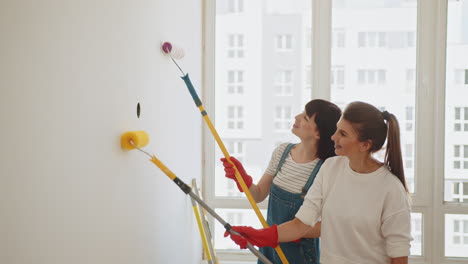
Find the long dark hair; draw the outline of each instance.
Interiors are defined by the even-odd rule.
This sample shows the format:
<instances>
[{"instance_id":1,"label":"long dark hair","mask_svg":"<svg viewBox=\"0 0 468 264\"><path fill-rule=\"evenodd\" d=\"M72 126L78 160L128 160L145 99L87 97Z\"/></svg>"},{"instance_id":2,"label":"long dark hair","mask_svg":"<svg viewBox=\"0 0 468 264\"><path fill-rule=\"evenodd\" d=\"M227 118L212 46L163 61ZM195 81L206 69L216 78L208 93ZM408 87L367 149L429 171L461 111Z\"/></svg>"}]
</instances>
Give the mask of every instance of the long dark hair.
<instances>
[{"instance_id":1,"label":"long dark hair","mask_svg":"<svg viewBox=\"0 0 468 264\"><path fill-rule=\"evenodd\" d=\"M324 100L316 99L312 100L306 104L305 109L306 114L310 119L315 113L315 122L319 131L320 137L317 148L317 154L318 158L324 160L330 157L335 156L334 143L331 139L331 136L335 133L336 129L336 125L341 115L341 111L339 107L332 103Z\"/></svg>"},{"instance_id":2,"label":"long dark hair","mask_svg":"<svg viewBox=\"0 0 468 264\"><path fill-rule=\"evenodd\" d=\"M391 172L398 177L407 192L408 192L404 172L400 140L400 131L398 121L394 115L386 111L382 112L375 107L367 103L361 102L353 102L348 105L343 114L343 118L352 124L353 128L358 132L359 141L361 142L370 140L372 145L369 152L374 153L381 149L387 138L387 146L385 155L384 164L389 167Z\"/></svg>"}]
</instances>

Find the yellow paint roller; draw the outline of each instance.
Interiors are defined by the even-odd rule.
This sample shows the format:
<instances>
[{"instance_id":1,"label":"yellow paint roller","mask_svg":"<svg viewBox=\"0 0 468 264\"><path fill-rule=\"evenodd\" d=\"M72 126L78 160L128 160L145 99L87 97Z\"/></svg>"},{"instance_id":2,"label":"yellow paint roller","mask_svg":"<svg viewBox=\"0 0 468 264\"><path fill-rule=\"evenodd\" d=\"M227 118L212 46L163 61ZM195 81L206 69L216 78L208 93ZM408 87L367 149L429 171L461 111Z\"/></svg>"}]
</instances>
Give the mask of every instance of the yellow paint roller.
<instances>
[{"instance_id":1,"label":"yellow paint roller","mask_svg":"<svg viewBox=\"0 0 468 264\"><path fill-rule=\"evenodd\" d=\"M149 143L149 138L148 134L144 131L140 130L142 131L133 131L127 132L121 135L121 139L120 144L121 142L121 147L126 150L132 150L136 148L141 148L145 146Z\"/></svg>"},{"instance_id":2,"label":"yellow paint roller","mask_svg":"<svg viewBox=\"0 0 468 264\"><path fill-rule=\"evenodd\" d=\"M166 167L160 160L156 158L156 156L150 154L141 148L145 146L149 143L149 137L146 132L141 130L142 131L133 131L127 132L121 135L121 147L125 150L130 150L137 149L148 155L151 159L149 160L152 162L162 170L167 176L173 180L177 178L175 174Z\"/></svg>"}]
</instances>

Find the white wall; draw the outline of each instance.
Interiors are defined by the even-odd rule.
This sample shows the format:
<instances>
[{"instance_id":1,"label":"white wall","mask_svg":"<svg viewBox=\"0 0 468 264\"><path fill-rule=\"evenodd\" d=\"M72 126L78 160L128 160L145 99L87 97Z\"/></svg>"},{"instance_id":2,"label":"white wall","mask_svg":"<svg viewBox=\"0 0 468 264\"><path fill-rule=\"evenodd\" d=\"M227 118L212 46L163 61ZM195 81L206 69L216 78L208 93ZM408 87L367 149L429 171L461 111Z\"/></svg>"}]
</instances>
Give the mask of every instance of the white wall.
<instances>
[{"instance_id":1,"label":"white wall","mask_svg":"<svg viewBox=\"0 0 468 264\"><path fill-rule=\"evenodd\" d=\"M0 264L42 263L51 264L97 263L102 264L135 263L200 263L201 245L189 198L138 151L125 152L120 149L119 138L122 132L142 129L148 132L151 141L146 150L155 154L187 184L194 177L201 181L201 117L182 81L175 65L160 52L160 42L169 40L184 48L186 56L180 63L201 93L201 1L185 0L78 0L1 0L0 6L0 136L2 140L0 152ZM143 109L139 120L136 115L136 106L139 101Z\"/></svg>"}]
</instances>

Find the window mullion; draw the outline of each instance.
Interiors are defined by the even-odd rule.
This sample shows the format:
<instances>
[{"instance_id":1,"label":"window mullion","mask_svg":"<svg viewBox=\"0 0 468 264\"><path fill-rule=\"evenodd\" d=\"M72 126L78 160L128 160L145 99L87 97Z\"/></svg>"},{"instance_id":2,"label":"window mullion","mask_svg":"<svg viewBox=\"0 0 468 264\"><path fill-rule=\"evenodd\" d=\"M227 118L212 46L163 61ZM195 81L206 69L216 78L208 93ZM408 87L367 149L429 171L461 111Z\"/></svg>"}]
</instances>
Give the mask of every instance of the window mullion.
<instances>
[{"instance_id":1,"label":"window mullion","mask_svg":"<svg viewBox=\"0 0 468 264\"><path fill-rule=\"evenodd\" d=\"M215 106L215 95L214 91L215 83L215 42L216 0L203 0L203 15L202 32L203 50L202 54L203 58L202 63L202 84L202 99L204 103L204 107L212 120L216 117L214 112ZM202 128L203 141L202 160L203 158L202 175L202 194L206 203L211 206L213 202L215 193L215 183L213 175L215 174L214 164L215 158L215 140L207 126L200 120ZM210 226L214 226L214 219L209 216Z\"/></svg>"},{"instance_id":2,"label":"window mullion","mask_svg":"<svg viewBox=\"0 0 468 264\"><path fill-rule=\"evenodd\" d=\"M312 99L321 99L330 100L331 96L330 86L331 74L331 45L332 1L326 0L312 0L312 50L311 54L312 56L311 60L312 80Z\"/></svg>"},{"instance_id":3,"label":"window mullion","mask_svg":"<svg viewBox=\"0 0 468 264\"><path fill-rule=\"evenodd\" d=\"M433 131L425 138L421 138L418 145L420 158L426 158L418 164L433 164L430 166L423 166L430 170L420 171L421 178L427 178L433 180L422 188L430 193L423 195L431 200L432 211L431 224L426 230L425 249L426 256L435 263L444 263L445 239L445 224L443 208L444 194L444 174L445 106L446 39L447 1L433 0L430 1L419 1L420 13L418 43L418 63L419 67L418 78L422 86L420 92L429 94L427 102L421 95L417 97L421 106L418 116L422 125L418 131L417 138L426 132ZM429 142L434 142L433 146L427 146ZM424 177L426 172L428 177Z\"/></svg>"}]
</instances>

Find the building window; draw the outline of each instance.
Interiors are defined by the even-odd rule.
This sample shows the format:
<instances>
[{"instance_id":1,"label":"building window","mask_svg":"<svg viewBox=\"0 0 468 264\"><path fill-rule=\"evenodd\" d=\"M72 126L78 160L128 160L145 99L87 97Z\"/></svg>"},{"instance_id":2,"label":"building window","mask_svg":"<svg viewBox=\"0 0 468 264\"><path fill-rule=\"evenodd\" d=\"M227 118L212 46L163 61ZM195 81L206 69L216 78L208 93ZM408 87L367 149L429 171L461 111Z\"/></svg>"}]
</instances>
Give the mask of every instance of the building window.
<instances>
[{"instance_id":1,"label":"building window","mask_svg":"<svg viewBox=\"0 0 468 264\"><path fill-rule=\"evenodd\" d=\"M233 225L238 225L242 223L243 223L243 214L240 212L235 212L231 211L226 213L226 219L227 223L229 223ZM238 194L239 192L236 186L236 190ZM235 181L231 181L229 182L233 182Z\"/></svg>"},{"instance_id":2,"label":"building window","mask_svg":"<svg viewBox=\"0 0 468 264\"><path fill-rule=\"evenodd\" d=\"M244 128L244 121L243 106L228 106L227 126L228 128L233 130L235 129L240 130Z\"/></svg>"},{"instance_id":3,"label":"building window","mask_svg":"<svg viewBox=\"0 0 468 264\"><path fill-rule=\"evenodd\" d=\"M468 85L468 69L456 69L454 73L454 81L455 85Z\"/></svg>"},{"instance_id":4,"label":"building window","mask_svg":"<svg viewBox=\"0 0 468 264\"><path fill-rule=\"evenodd\" d=\"M406 107L405 108L405 129L408 133L409 132L413 131L414 115L414 107L412 106L408 106Z\"/></svg>"},{"instance_id":5,"label":"building window","mask_svg":"<svg viewBox=\"0 0 468 264\"><path fill-rule=\"evenodd\" d=\"M244 72L239 70L229 70L228 73L227 83L228 93L231 94L243 94L244 92Z\"/></svg>"},{"instance_id":6,"label":"building window","mask_svg":"<svg viewBox=\"0 0 468 264\"><path fill-rule=\"evenodd\" d=\"M365 85L382 85L386 83L386 70L380 69L359 69L358 72L358 84Z\"/></svg>"},{"instance_id":7,"label":"building window","mask_svg":"<svg viewBox=\"0 0 468 264\"><path fill-rule=\"evenodd\" d=\"M453 221L453 244L456 245L468 245L468 220L459 220L457 219Z\"/></svg>"},{"instance_id":8,"label":"building window","mask_svg":"<svg viewBox=\"0 0 468 264\"><path fill-rule=\"evenodd\" d=\"M345 86L344 87L345 79L345 75L344 66L332 66L331 75L331 87L332 89L336 89L343 90Z\"/></svg>"},{"instance_id":9,"label":"building window","mask_svg":"<svg viewBox=\"0 0 468 264\"><path fill-rule=\"evenodd\" d=\"M358 47L361 48L379 48L386 47L387 45L387 33L385 32L359 32L358 35Z\"/></svg>"},{"instance_id":10,"label":"building window","mask_svg":"<svg viewBox=\"0 0 468 264\"><path fill-rule=\"evenodd\" d=\"M468 181L455 181L454 183L453 181L453 186L452 201L457 202L468 202Z\"/></svg>"},{"instance_id":11,"label":"building window","mask_svg":"<svg viewBox=\"0 0 468 264\"><path fill-rule=\"evenodd\" d=\"M407 69L406 71L405 78L407 83L414 84L415 80L415 69Z\"/></svg>"},{"instance_id":12,"label":"building window","mask_svg":"<svg viewBox=\"0 0 468 264\"><path fill-rule=\"evenodd\" d=\"M242 163L245 155L245 151L244 142L240 141L228 141L227 144L227 149L231 156L233 156L238 160Z\"/></svg>"},{"instance_id":13,"label":"building window","mask_svg":"<svg viewBox=\"0 0 468 264\"><path fill-rule=\"evenodd\" d=\"M274 129L281 132L288 131L291 129L292 123L292 111L291 106L276 106L275 108L274 125Z\"/></svg>"},{"instance_id":14,"label":"building window","mask_svg":"<svg viewBox=\"0 0 468 264\"><path fill-rule=\"evenodd\" d=\"M275 95L280 96L291 96L293 95L292 88L293 85L292 80L292 71L288 70L281 70L277 72L274 85L275 89Z\"/></svg>"},{"instance_id":15,"label":"building window","mask_svg":"<svg viewBox=\"0 0 468 264\"><path fill-rule=\"evenodd\" d=\"M278 35L277 34L275 43L276 47L276 50L279 51L283 52L284 51L292 51L292 36L288 34L281 34L283 35Z\"/></svg>"},{"instance_id":16,"label":"building window","mask_svg":"<svg viewBox=\"0 0 468 264\"><path fill-rule=\"evenodd\" d=\"M243 58L244 56L244 36L241 34L230 34L228 37L228 46L227 50L229 59L230 58Z\"/></svg>"},{"instance_id":17,"label":"building window","mask_svg":"<svg viewBox=\"0 0 468 264\"><path fill-rule=\"evenodd\" d=\"M468 169L468 145L454 145L454 159L453 168L456 169Z\"/></svg>"},{"instance_id":18,"label":"building window","mask_svg":"<svg viewBox=\"0 0 468 264\"><path fill-rule=\"evenodd\" d=\"M468 131L468 107L455 107L454 110L455 110L454 129L455 132L466 131Z\"/></svg>"},{"instance_id":19,"label":"building window","mask_svg":"<svg viewBox=\"0 0 468 264\"><path fill-rule=\"evenodd\" d=\"M405 73L406 87L409 91L413 92L416 84L416 73L415 69L406 69Z\"/></svg>"},{"instance_id":20,"label":"building window","mask_svg":"<svg viewBox=\"0 0 468 264\"><path fill-rule=\"evenodd\" d=\"M406 32L406 37L407 45L405 46L410 47L415 47L416 45L416 32L412 31L410 32Z\"/></svg>"},{"instance_id":21,"label":"building window","mask_svg":"<svg viewBox=\"0 0 468 264\"><path fill-rule=\"evenodd\" d=\"M242 0L228 0L228 12L231 13L242 13L244 10L244 1Z\"/></svg>"},{"instance_id":22,"label":"building window","mask_svg":"<svg viewBox=\"0 0 468 264\"><path fill-rule=\"evenodd\" d=\"M404 155L405 165L404 163L405 169L412 169L413 167L413 144L405 144L405 150Z\"/></svg>"},{"instance_id":23,"label":"building window","mask_svg":"<svg viewBox=\"0 0 468 264\"><path fill-rule=\"evenodd\" d=\"M333 29L332 34L332 40L331 47L334 48L345 48L345 30L343 29Z\"/></svg>"}]
</instances>

